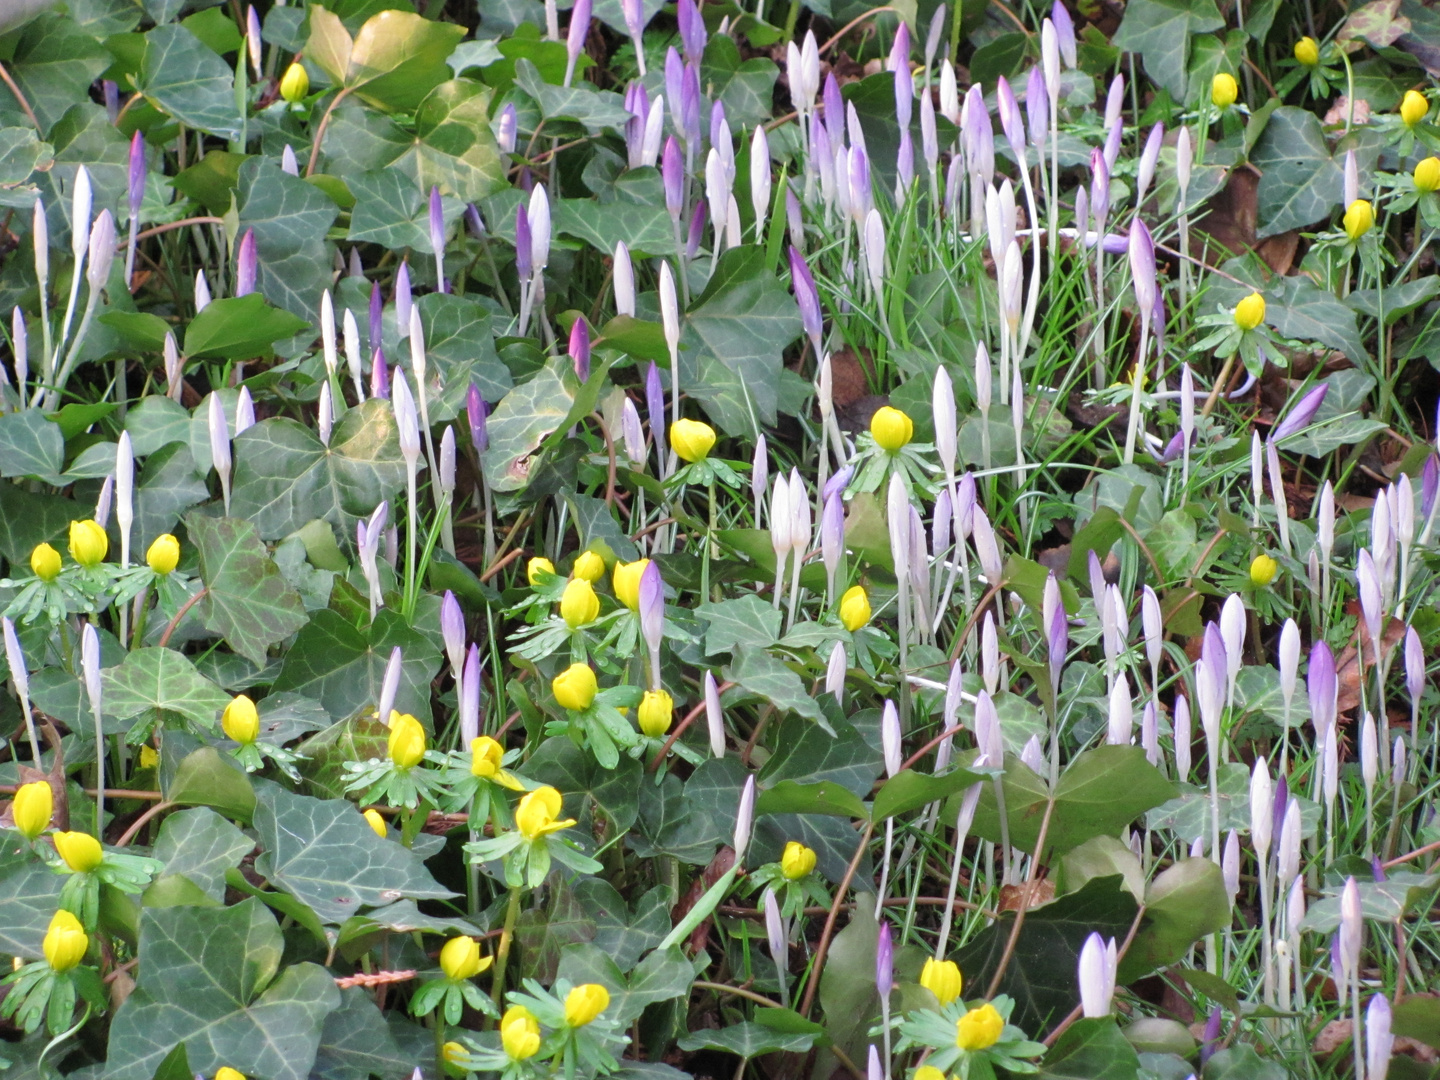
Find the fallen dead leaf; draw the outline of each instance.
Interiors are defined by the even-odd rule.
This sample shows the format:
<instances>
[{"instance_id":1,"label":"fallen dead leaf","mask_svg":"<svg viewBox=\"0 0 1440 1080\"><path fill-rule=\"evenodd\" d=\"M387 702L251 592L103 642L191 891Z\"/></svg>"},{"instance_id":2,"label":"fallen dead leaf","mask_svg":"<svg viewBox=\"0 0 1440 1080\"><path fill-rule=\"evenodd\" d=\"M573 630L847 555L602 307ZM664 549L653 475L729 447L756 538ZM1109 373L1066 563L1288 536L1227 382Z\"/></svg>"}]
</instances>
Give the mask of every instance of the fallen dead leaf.
<instances>
[{"instance_id":1,"label":"fallen dead leaf","mask_svg":"<svg viewBox=\"0 0 1440 1080\"><path fill-rule=\"evenodd\" d=\"M1002 887L999 911L1016 911L1038 907L1054 899L1056 891L1055 886L1049 879L1039 879L1034 881L1028 881L1019 885L1007 885Z\"/></svg>"}]
</instances>

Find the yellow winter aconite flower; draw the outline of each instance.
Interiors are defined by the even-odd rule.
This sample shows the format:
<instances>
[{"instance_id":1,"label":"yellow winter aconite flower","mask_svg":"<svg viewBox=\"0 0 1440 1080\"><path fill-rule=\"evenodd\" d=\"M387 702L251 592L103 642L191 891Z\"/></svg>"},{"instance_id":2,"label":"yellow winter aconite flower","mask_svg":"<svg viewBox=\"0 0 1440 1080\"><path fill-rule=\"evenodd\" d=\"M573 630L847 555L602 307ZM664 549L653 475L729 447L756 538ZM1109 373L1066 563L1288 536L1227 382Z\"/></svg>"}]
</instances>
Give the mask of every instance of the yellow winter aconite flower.
<instances>
[{"instance_id":1,"label":"yellow winter aconite flower","mask_svg":"<svg viewBox=\"0 0 1440 1080\"><path fill-rule=\"evenodd\" d=\"M594 1021L609 1005L610 995L603 985L591 983L575 987L568 993L565 1002L565 1021L571 1027L582 1027Z\"/></svg>"},{"instance_id":2,"label":"yellow winter aconite flower","mask_svg":"<svg viewBox=\"0 0 1440 1080\"><path fill-rule=\"evenodd\" d=\"M867 593L862 586L856 585L847 590L842 596L840 604L840 619L845 628L852 633L864 626L871 620L872 612Z\"/></svg>"},{"instance_id":3,"label":"yellow winter aconite flower","mask_svg":"<svg viewBox=\"0 0 1440 1080\"><path fill-rule=\"evenodd\" d=\"M931 991L942 1006L947 1006L958 998L963 988L963 978L958 965L952 961L927 958L920 976L920 985Z\"/></svg>"},{"instance_id":4,"label":"yellow winter aconite flower","mask_svg":"<svg viewBox=\"0 0 1440 1080\"><path fill-rule=\"evenodd\" d=\"M587 664L575 663L552 679L552 691L558 703L564 708L576 711L583 711L591 705L598 691L598 686L594 672Z\"/></svg>"},{"instance_id":5,"label":"yellow winter aconite flower","mask_svg":"<svg viewBox=\"0 0 1440 1080\"><path fill-rule=\"evenodd\" d=\"M1357 241L1373 227L1374 221L1373 205L1367 200L1357 199L1350 203L1345 212L1343 219L1344 230L1352 242Z\"/></svg>"},{"instance_id":6,"label":"yellow winter aconite flower","mask_svg":"<svg viewBox=\"0 0 1440 1080\"><path fill-rule=\"evenodd\" d=\"M410 769L421 762L426 750L426 735L423 725L412 715L392 712L387 746L389 759L400 769Z\"/></svg>"},{"instance_id":7,"label":"yellow winter aconite flower","mask_svg":"<svg viewBox=\"0 0 1440 1080\"><path fill-rule=\"evenodd\" d=\"M671 725L673 713L673 699L669 693L662 689L645 692L637 712L638 723L642 733L651 738L659 738L667 733Z\"/></svg>"},{"instance_id":8,"label":"yellow winter aconite flower","mask_svg":"<svg viewBox=\"0 0 1440 1080\"><path fill-rule=\"evenodd\" d=\"M228 1066L222 1066L217 1071L213 1080L248 1080L244 1074L237 1070Z\"/></svg>"},{"instance_id":9,"label":"yellow winter aconite flower","mask_svg":"<svg viewBox=\"0 0 1440 1080\"><path fill-rule=\"evenodd\" d=\"M987 1003L979 1007L970 1010L957 1021L957 1032L956 1045L961 1049L967 1051L983 1050L993 1045L999 1040L1004 1028L1004 1021L993 1005Z\"/></svg>"},{"instance_id":10,"label":"yellow winter aconite flower","mask_svg":"<svg viewBox=\"0 0 1440 1080\"><path fill-rule=\"evenodd\" d=\"M383 817L375 808L368 808L363 813L363 817L379 838L384 839L388 837L388 829Z\"/></svg>"},{"instance_id":11,"label":"yellow winter aconite flower","mask_svg":"<svg viewBox=\"0 0 1440 1080\"><path fill-rule=\"evenodd\" d=\"M52 838L58 853L69 868L78 873L87 873L97 868L103 860L103 850L98 840L89 834L75 831L65 832L61 831L53 834Z\"/></svg>"},{"instance_id":12,"label":"yellow winter aconite flower","mask_svg":"<svg viewBox=\"0 0 1440 1080\"><path fill-rule=\"evenodd\" d=\"M222 715L221 722L222 729L227 737L243 745L249 745L257 740L259 732L259 720L257 708L254 703L246 694L236 695L226 707Z\"/></svg>"},{"instance_id":13,"label":"yellow winter aconite flower","mask_svg":"<svg viewBox=\"0 0 1440 1080\"><path fill-rule=\"evenodd\" d=\"M1432 156L1419 161L1414 169L1413 178L1417 191L1428 193L1433 192L1440 188L1440 157Z\"/></svg>"},{"instance_id":14,"label":"yellow winter aconite flower","mask_svg":"<svg viewBox=\"0 0 1440 1080\"><path fill-rule=\"evenodd\" d=\"M1313 37L1305 36L1295 43L1293 53L1295 60L1304 66L1311 67L1317 66L1319 62L1319 46Z\"/></svg>"},{"instance_id":15,"label":"yellow winter aconite flower","mask_svg":"<svg viewBox=\"0 0 1440 1080\"><path fill-rule=\"evenodd\" d=\"M29 840L33 840L49 827L53 811L53 793L48 781L34 781L20 786L15 793L12 804L12 817L16 829Z\"/></svg>"},{"instance_id":16,"label":"yellow winter aconite flower","mask_svg":"<svg viewBox=\"0 0 1440 1080\"><path fill-rule=\"evenodd\" d=\"M466 1057L467 1051L464 1045L455 1041L447 1041L442 1048L442 1055L447 1065L456 1065Z\"/></svg>"},{"instance_id":17,"label":"yellow winter aconite flower","mask_svg":"<svg viewBox=\"0 0 1440 1080\"><path fill-rule=\"evenodd\" d=\"M64 909L57 911L52 918L44 938L42 947L44 955L51 968L57 972L69 971L80 963L88 949L89 939L83 927L74 914Z\"/></svg>"},{"instance_id":18,"label":"yellow winter aconite flower","mask_svg":"<svg viewBox=\"0 0 1440 1080\"><path fill-rule=\"evenodd\" d=\"M69 552L76 562L87 568L92 568L102 563L108 551L108 537L104 529L93 519L82 521L71 521L69 529Z\"/></svg>"},{"instance_id":19,"label":"yellow winter aconite flower","mask_svg":"<svg viewBox=\"0 0 1440 1080\"><path fill-rule=\"evenodd\" d=\"M532 841L550 833L573 826L576 819L557 820L563 804L561 795L554 787L544 786L528 793L519 801L515 816L516 826L525 838Z\"/></svg>"},{"instance_id":20,"label":"yellow winter aconite flower","mask_svg":"<svg viewBox=\"0 0 1440 1080\"><path fill-rule=\"evenodd\" d=\"M593 584L601 580L604 576L606 568L604 559L597 553L590 551L586 551L579 554L574 561L572 572L574 577L583 579Z\"/></svg>"},{"instance_id":21,"label":"yellow winter aconite flower","mask_svg":"<svg viewBox=\"0 0 1440 1080\"><path fill-rule=\"evenodd\" d=\"M889 453L897 452L910 442L913 437L913 423L906 413L887 405L878 409L871 418L870 431L875 443Z\"/></svg>"},{"instance_id":22,"label":"yellow winter aconite flower","mask_svg":"<svg viewBox=\"0 0 1440 1080\"><path fill-rule=\"evenodd\" d=\"M646 557L630 563L616 562L612 577L613 588L617 599L632 611L638 610L640 579L650 562Z\"/></svg>"},{"instance_id":23,"label":"yellow winter aconite flower","mask_svg":"<svg viewBox=\"0 0 1440 1080\"><path fill-rule=\"evenodd\" d=\"M504 748L498 741L489 736L480 736L471 741L471 773L478 778L494 781L511 790L524 790L523 785L510 773L503 768Z\"/></svg>"},{"instance_id":24,"label":"yellow winter aconite flower","mask_svg":"<svg viewBox=\"0 0 1440 1080\"><path fill-rule=\"evenodd\" d=\"M147 564L154 573L163 576L172 573L178 564L180 553L179 541L172 535L167 533L156 538L149 547L146 554Z\"/></svg>"},{"instance_id":25,"label":"yellow winter aconite flower","mask_svg":"<svg viewBox=\"0 0 1440 1080\"><path fill-rule=\"evenodd\" d=\"M680 458L691 463L704 459L716 443L716 432L711 426L702 422L682 418L671 424L669 434L672 446Z\"/></svg>"},{"instance_id":26,"label":"yellow winter aconite flower","mask_svg":"<svg viewBox=\"0 0 1440 1080\"><path fill-rule=\"evenodd\" d=\"M159 755L157 750L153 747L147 744L140 747L138 758L138 764L140 769L152 769L159 765Z\"/></svg>"},{"instance_id":27,"label":"yellow winter aconite flower","mask_svg":"<svg viewBox=\"0 0 1440 1080\"><path fill-rule=\"evenodd\" d=\"M62 560L58 551L48 543L42 543L33 548L30 560L30 565L33 573L41 580L47 582L53 581L60 573Z\"/></svg>"},{"instance_id":28,"label":"yellow winter aconite flower","mask_svg":"<svg viewBox=\"0 0 1440 1080\"><path fill-rule=\"evenodd\" d=\"M549 559L539 556L531 558L527 564L527 581L532 586L540 585L539 573L555 574L553 563Z\"/></svg>"},{"instance_id":29,"label":"yellow winter aconite flower","mask_svg":"<svg viewBox=\"0 0 1440 1080\"><path fill-rule=\"evenodd\" d=\"M916 1069L912 1076L911 1080L945 1080L945 1074L940 1070L928 1065L923 1065Z\"/></svg>"},{"instance_id":30,"label":"yellow winter aconite flower","mask_svg":"<svg viewBox=\"0 0 1440 1080\"><path fill-rule=\"evenodd\" d=\"M1257 292L1253 292L1237 303L1233 315L1236 325L1243 331L1252 331L1264 321L1266 311L1266 303L1263 296Z\"/></svg>"},{"instance_id":31,"label":"yellow winter aconite flower","mask_svg":"<svg viewBox=\"0 0 1440 1080\"><path fill-rule=\"evenodd\" d=\"M814 850L797 841L788 841L783 851L780 862L783 875L790 880L799 880L809 875L814 869L817 856Z\"/></svg>"},{"instance_id":32,"label":"yellow winter aconite flower","mask_svg":"<svg viewBox=\"0 0 1440 1080\"><path fill-rule=\"evenodd\" d=\"M1399 114L1406 127L1413 127L1426 117L1429 110L1429 103L1423 94L1412 89L1406 91L1399 108Z\"/></svg>"},{"instance_id":33,"label":"yellow winter aconite flower","mask_svg":"<svg viewBox=\"0 0 1440 1080\"><path fill-rule=\"evenodd\" d=\"M582 577L575 577L568 582L561 597L560 609L561 617L572 630L591 622L598 616L600 609L600 602L590 581Z\"/></svg>"},{"instance_id":34,"label":"yellow winter aconite flower","mask_svg":"<svg viewBox=\"0 0 1440 1080\"><path fill-rule=\"evenodd\" d=\"M1234 77L1228 73L1220 72L1213 77L1211 95L1212 103L1217 107L1223 110L1234 104L1238 96L1238 85Z\"/></svg>"},{"instance_id":35,"label":"yellow winter aconite flower","mask_svg":"<svg viewBox=\"0 0 1440 1080\"><path fill-rule=\"evenodd\" d=\"M528 1059L538 1052L541 1040L538 1020L529 1010L522 1006L512 1006L505 1013L500 1022L501 1043L506 1054L512 1061L520 1061Z\"/></svg>"},{"instance_id":36,"label":"yellow winter aconite flower","mask_svg":"<svg viewBox=\"0 0 1440 1080\"><path fill-rule=\"evenodd\" d=\"M493 957L484 957L480 955L479 944L474 938L467 936L458 936L447 941L440 952L440 963L442 970L448 978L457 981L467 980L488 969L493 961Z\"/></svg>"},{"instance_id":37,"label":"yellow winter aconite flower","mask_svg":"<svg viewBox=\"0 0 1440 1080\"><path fill-rule=\"evenodd\" d=\"M1249 571L1250 580L1258 589L1269 585L1275 578L1278 571L1278 562L1272 557L1263 553L1256 556L1252 562Z\"/></svg>"},{"instance_id":38,"label":"yellow winter aconite flower","mask_svg":"<svg viewBox=\"0 0 1440 1080\"><path fill-rule=\"evenodd\" d=\"M308 74L302 64L295 62L289 65L280 81L280 93L283 99L292 105L301 101L309 91L309 81Z\"/></svg>"}]
</instances>

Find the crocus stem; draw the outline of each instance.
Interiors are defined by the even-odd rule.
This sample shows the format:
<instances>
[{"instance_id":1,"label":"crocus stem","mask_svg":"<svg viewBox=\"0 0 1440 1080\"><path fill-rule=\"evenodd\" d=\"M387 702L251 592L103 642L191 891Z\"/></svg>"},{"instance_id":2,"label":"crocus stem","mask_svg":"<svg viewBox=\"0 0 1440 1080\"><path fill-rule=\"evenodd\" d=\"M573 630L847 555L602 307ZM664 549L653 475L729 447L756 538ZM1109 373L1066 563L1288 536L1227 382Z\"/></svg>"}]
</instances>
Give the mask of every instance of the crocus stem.
<instances>
[{"instance_id":1,"label":"crocus stem","mask_svg":"<svg viewBox=\"0 0 1440 1080\"><path fill-rule=\"evenodd\" d=\"M1148 345L1149 330L1148 319L1141 319L1140 347L1134 367L1124 460L1127 465L1133 463L1139 425L1141 388L1144 375Z\"/></svg>"},{"instance_id":2,"label":"crocus stem","mask_svg":"<svg viewBox=\"0 0 1440 1080\"><path fill-rule=\"evenodd\" d=\"M500 941L497 947L492 990L492 999L498 1008L503 1002L505 976L515 927L519 915L521 889L518 885L510 889L505 918Z\"/></svg>"},{"instance_id":3,"label":"crocus stem","mask_svg":"<svg viewBox=\"0 0 1440 1080\"><path fill-rule=\"evenodd\" d=\"M877 920L881 917L887 893L893 838L894 821L892 817L887 817L885 824L885 836L882 861L882 872L877 895L875 914ZM887 1060L888 1062L888 1021L885 1035ZM882 1002L882 1007L887 1003Z\"/></svg>"},{"instance_id":4,"label":"crocus stem","mask_svg":"<svg viewBox=\"0 0 1440 1080\"><path fill-rule=\"evenodd\" d=\"M443 1016L443 1008L437 1008L433 1014L434 1024L434 1041L436 1072L437 1078L446 1076L445 1067L445 1055L444 1051L446 1026Z\"/></svg>"},{"instance_id":5,"label":"crocus stem","mask_svg":"<svg viewBox=\"0 0 1440 1080\"><path fill-rule=\"evenodd\" d=\"M413 610L416 571L418 518L417 501L417 482L418 462L407 462L407 549L404 603L407 619Z\"/></svg>"}]
</instances>

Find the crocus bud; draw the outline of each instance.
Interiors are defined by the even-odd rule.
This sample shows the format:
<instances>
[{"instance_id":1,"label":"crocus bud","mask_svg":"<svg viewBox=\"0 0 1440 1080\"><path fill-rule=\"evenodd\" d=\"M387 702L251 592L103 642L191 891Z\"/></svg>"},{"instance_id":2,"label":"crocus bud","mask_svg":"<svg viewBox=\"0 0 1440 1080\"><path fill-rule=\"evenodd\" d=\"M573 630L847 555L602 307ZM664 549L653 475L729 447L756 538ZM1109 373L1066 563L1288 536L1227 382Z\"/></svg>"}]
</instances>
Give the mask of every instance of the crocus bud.
<instances>
[{"instance_id":1,"label":"crocus bud","mask_svg":"<svg viewBox=\"0 0 1440 1080\"><path fill-rule=\"evenodd\" d=\"M590 372L590 336L587 322L583 315L575 319L572 325L568 342L568 354L571 359L576 377L582 383L588 382Z\"/></svg>"},{"instance_id":2,"label":"crocus bud","mask_svg":"<svg viewBox=\"0 0 1440 1080\"><path fill-rule=\"evenodd\" d=\"M1148 326L1157 295L1156 263L1153 243L1149 230L1137 215L1131 222L1128 244L1128 254L1133 286L1140 315L1142 326ZM1143 365L1146 359L1142 356L1137 362Z\"/></svg>"},{"instance_id":3,"label":"crocus bud","mask_svg":"<svg viewBox=\"0 0 1440 1080\"><path fill-rule=\"evenodd\" d=\"M814 279L803 255L793 245L788 248L788 256L791 273L791 284L801 316L802 326L818 356L821 350L822 316L818 294Z\"/></svg>"},{"instance_id":4,"label":"crocus bud","mask_svg":"<svg viewBox=\"0 0 1440 1080\"><path fill-rule=\"evenodd\" d=\"M713 756L718 759L724 757L725 747L725 735L723 713L720 701L718 688L713 673L707 670L702 680L704 700L710 744Z\"/></svg>"},{"instance_id":5,"label":"crocus bud","mask_svg":"<svg viewBox=\"0 0 1440 1080\"><path fill-rule=\"evenodd\" d=\"M875 980L877 992L883 1002L887 1003L894 986L893 957L893 949L892 936L889 921L881 919L876 950Z\"/></svg>"},{"instance_id":6,"label":"crocus bud","mask_svg":"<svg viewBox=\"0 0 1440 1080\"><path fill-rule=\"evenodd\" d=\"M458 682L457 698L461 732L461 745L471 745L479 736L479 716L481 704L481 666L478 646L472 643L468 649Z\"/></svg>"},{"instance_id":7,"label":"crocus bud","mask_svg":"<svg viewBox=\"0 0 1440 1080\"><path fill-rule=\"evenodd\" d=\"M742 865L751 837L756 796L756 787L754 774L749 774L746 780L739 803L733 840L736 867Z\"/></svg>"},{"instance_id":8,"label":"crocus bud","mask_svg":"<svg viewBox=\"0 0 1440 1080\"><path fill-rule=\"evenodd\" d=\"M408 381L402 368L397 367L394 383L393 402L400 451L408 466L413 468L418 461L421 451L421 439L415 403L408 385Z\"/></svg>"},{"instance_id":9,"label":"crocus bud","mask_svg":"<svg viewBox=\"0 0 1440 1080\"><path fill-rule=\"evenodd\" d=\"M641 632L650 652L652 687L658 689L660 676L659 669L660 648L663 637L664 609L664 594L659 565L648 559L640 577L638 589L638 613Z\"/></svg>"},{"instance_id":10,"label":"crocus bud","mask_svg":"<svg viewBox=\"0 0 1440 1080\"><path fill-rule=\"evenodd\" d=\"M563 84L568 87L572 82L576 66L589 33L592 11L592 0L576 0L576 4L572 7L566 42L567 56L567 64Z\"/></svg>"},{"instance_id":11,"label":"crocus bud","mask_svg":"<svg viewBox=\"0 0 1440 1080\"><path fill-rule=\"evenodd\" d=\"M1328 391L1328 383L1320 383L1305 394L1281 422L1272 429L1270 440L1274 445L1304 429L1311 421L1323 402Z\"/></svg>"},{"instance_id":12,"label":"crocus bud","mask_svg":"<svg viewBox=\"0 0 1440 1080\"><path fill-rule=\"evenodd\" d=\"M1176 176L1180 194L1179 202L1182 212L1185 208L1185 200L1190 181L1193 158L1193 148L1189 128L1182 126L1177 134L1176 151Z\"/></svg>"},{"instance_id":13,"label":"crocus bud","mask_svg":"<svg viewBox=\"0 0 1440 1080\"><path fill-rule=\"evenodd\" d=\"M881 733L883 756L887 775L893 777L901 770L902 759L900 722L897 709L893 701L887 699L882 710Z\"/></svg>"},{"instance_id":14,"label":"crocus bud","mask_svg":"<svg viewBox=\"0 0 1440 1080\"><path fill-rule=\"evenodd\" d=\"M1078 965L1078 979L1084 1016L1088 1018L1109 1016L1115 987L1117 964L1117 948L1114 938L1104 940L1099 933L1092 932L1087 938L1081 949Z\"/></svg>"},{"instance_id":15,"label":"crocus bud","mask_svg":"<svg viewBox=\"0 0 1440 1080\"><path fill-rule=\"evenodd\" d=\"M548 264L551 242L551 211L544 184L537 184L531 193L529 204L529 221L531 232L532 273L541 275Z\"/></svg>"},{"instance_id":16,"label":"crocus bud","mask_svg":"<svg viewBox=\"0 0 1440 1080\"><path fill-rule=\"evenodd\" d=\"M1117 677L1109 697L1107 743L1111 745L1130 745L1133 738L1133 704L1127 677L1122 671Z\"/></svg>"},{"instance_id":17,"label":"crocus bud","mask_svg":"<svg viewBox=\"0 0 1440 1080\"><path fill-rule=\"evenodd\" d=\"M381 689L377 705L377 713L382 720L388 724L393 722L392 714L399 687L399 683L402 672L403 653L400 646L394 646L390 654L382 678Z\"/></svg>"},{"instance_id":18,"label":"crocus bud","mask_svg":"<svg viewBox=\"0 0 1440 1080\"><path fill-rule=\"evenodd\" d=\"M848 668L846 655L843 643L837 640L833 646L827 664L825 686L825 691L835 697L837 703L842 703L843 687Z\"/></svg>"},{"instance_id":19,"label":"crocus bud","mask_svg":"<svg viewBox=\"0 0 1440 1080\"><path fill-rule=\"evenodd\" d=\"M788 959L787 936L779 905L773 890L767 886L762 897L762 906L765 916L768 943L772 957L783 968Z\"/></svg>"},{"instance_id":20,"label":"crocus bud","mask_svg":"<svg viewBox=\"0 0 1440 1080\"><path fill-rule=\"evenodd\" d=\"M1137 173L1135 204L1138 209L1143 203L1154 174L1164 136L1164 124L1158 123L1152 128L1139 162Z\"/></svg>"},{"instance_id":21,"label":"crocus bud","mask_svg":"<svg viewBox=\"0 0 1440 1080\"><path fill-rule=\"evenodd\" d=\"M257 272L257 258L256 241L253 229L247 229L239 244L237 258L235 293L237 297L247 295L255 291Z\"/></svg>"},{"instance_id":22,"label":"crocus bud","mask_svg":"<svg viewBox=\"0 0 1440 1080\"><path fill-rule=\"evenodd\" d=\"M665 440L666 420L666 407L664 393L657 365L652 361L649 366L646 379L646 393L648 420L651 436L654 441L658 458L663 464L666 452Z\"/></svg>"},{"instance_id":23,"label":"crocus bud","mask_svg":"<svg viewBox=\"0 0 1440 1080\"><path fill-rule=\"evenodd\" d=\"M514 103L510 102L502 108L495 123L495 135L498 149L504 154L510 154L514 152L516 144L518 116Z\"/></svg>"}]
</instances>

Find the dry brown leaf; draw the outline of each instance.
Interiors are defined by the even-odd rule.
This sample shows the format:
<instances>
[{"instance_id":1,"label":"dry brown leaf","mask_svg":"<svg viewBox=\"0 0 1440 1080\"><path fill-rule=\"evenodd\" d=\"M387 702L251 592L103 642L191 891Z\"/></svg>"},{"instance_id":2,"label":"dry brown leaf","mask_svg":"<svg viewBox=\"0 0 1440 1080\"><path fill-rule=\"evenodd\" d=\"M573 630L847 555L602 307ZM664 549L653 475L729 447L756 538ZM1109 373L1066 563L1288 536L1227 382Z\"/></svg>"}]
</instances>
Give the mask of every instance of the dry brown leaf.
<instances>
[{"instance_id":1,"label":"dry brown leaf","mask_svg":"<svg viewBox=\"0 0 1440 1080\"><path fill-rule=\"evenodd\" d=\"M1017 885L1004 885L1001 890L1000 911L1016 911L1038 907L1054 899L1056 891L1055 886L1049 879L1039 879Z\"/></svg>"}]
</instances>

